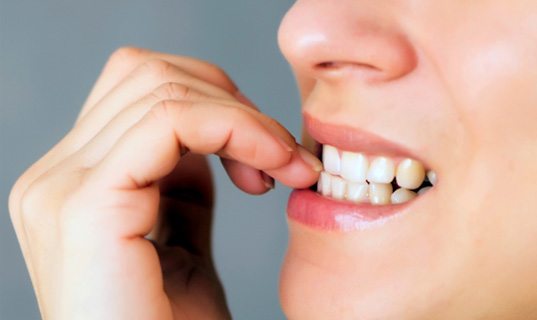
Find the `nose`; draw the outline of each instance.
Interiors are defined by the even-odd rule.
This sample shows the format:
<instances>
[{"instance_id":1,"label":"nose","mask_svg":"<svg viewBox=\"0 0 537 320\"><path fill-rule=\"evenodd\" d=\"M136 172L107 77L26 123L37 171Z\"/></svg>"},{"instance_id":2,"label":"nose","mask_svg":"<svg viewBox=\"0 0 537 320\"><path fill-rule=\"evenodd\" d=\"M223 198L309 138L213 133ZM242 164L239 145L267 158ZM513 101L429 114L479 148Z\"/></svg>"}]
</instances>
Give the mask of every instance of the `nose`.
<instances>
[{"instance_id":1,"label":"nose","mask_svg":"<svg viewBox=\"0 0 537 320\"><path fill-rule=\"evenodd\" d=\"M417 62L416 52L411 43L398 25L393 13L379 2L374 0L378 5L364 4L368 1L346 0L298 0L287 13L280 26L278 37L280 48L282 52L291 65L297 76L325 80L337 78L350 73L357 76L366 81L380 81L384 82L398 79L410 73L416 68Z\"/></svg>"}]
</instances>

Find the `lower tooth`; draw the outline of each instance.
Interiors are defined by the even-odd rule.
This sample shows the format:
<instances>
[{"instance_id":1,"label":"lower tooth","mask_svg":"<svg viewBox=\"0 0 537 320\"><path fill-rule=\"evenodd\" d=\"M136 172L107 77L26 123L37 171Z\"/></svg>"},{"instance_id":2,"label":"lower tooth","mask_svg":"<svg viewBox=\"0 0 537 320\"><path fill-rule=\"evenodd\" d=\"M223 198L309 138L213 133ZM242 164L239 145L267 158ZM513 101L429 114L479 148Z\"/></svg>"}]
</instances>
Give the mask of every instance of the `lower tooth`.
<instances>
[{"instance_id":1,"label":"lower tooth","mask_svg":"<svg viewBox=\"0 0 537 320\"><path fill-rule=\"evenodd\" d=\"M378 205L386 205L391 203L391 196L393 189L392 185L388 183L371 183L369 187L369 199L371 204Z\"/></svg>"},{"instance_id":2,"label":"lower tooth","mask_svg":"<svg viewBox=\"0 0 537 320\"><path fill-rule=\"evenodd\" d=\"M326 172L321 172L321 173L318 185L318 191L324 196L329 197L331 194L331 182L332 176Z\"/></svg>"},{"instance_id":3,"label":"lower tooth","mask_svg":"<svg viewBox=\"0 0 537 320\"><path fill-rule=\"evenodd\" d=\"M404 188L400 188L393 192L391 196L391 200L392 204L399 204L404 203L413 199L418 195L414 192Z\"/></svg>"},{"instance_id":4,"label":"lower tooth","mask_svg":"<svg viewBox=\"0 0 537 320\"><path fill-rule=\"evenodd\" d=\"M368 198L371 204L376 205L400 204L411 200L417 196L425 193L433 187L425 187L420 189L417 193L405 188L400 188L394 191L391 183L367 183L351 182L347 181L341 177L332 175L329 172L322 171L317 186L317 192L326 197L331 197L338 200L345 199L357 203L367 202ZM434 182L436 177L432 176Z\"/></svg>"},{"instance_id":5,"label":"lower tooth","mask_svg":"<svg viewBox=\"0 0 537 320\"><path fill-rule=\"evenodd\" d=\"M417 194L420 195L424 194L425 193L431 189L431 187L425 187L421 189L420 189Z\"/></svg>"},{"instance_id":6,"label":"lower tooth","mask_svg":"<svg viewBox=\"0 0 537 320\"><path fill-rule=\"evenodd\" d=\"M340 177L332 177L331 182L331 187L332 197L338 200L340 200L344 199L346 191L346 182Z\"/></svg>"},{"instance_id":7,"label":"lower tooth","mask_svg":"<svg viewBox=\"0 0 537 320\"><path fill-rule=\"evenodd\" d=\"M368 197L369 185L366 183L361 183L349 182L347 185L347 194L346 196L347 200L355 202L363 202L367 201Z\"/></svg>"}]
</instances>

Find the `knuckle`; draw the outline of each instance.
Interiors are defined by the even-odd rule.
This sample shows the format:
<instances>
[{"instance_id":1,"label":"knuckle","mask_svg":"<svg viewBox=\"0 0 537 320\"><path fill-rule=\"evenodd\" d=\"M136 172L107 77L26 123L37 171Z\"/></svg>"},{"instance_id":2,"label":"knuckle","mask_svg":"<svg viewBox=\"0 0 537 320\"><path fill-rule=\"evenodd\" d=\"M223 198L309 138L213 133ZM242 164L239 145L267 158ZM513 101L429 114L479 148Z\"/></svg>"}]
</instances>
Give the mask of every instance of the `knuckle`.
<instances>
[{"instance_id":1,"label":"knuckle","mask_svg":"<svg viewBox=\"0 0 537 320\"><path fill-rule=\"evenodd\" d=\"M159 87L156 91L156 95L160 98L164 100L185 99L189 98L192 94L192 89L188 86L177 83L171 82L166 82Z\"/></svg>"},{"instance_id":2,"label":"knuckle","mask_svg":"<svg viewBox=\"0 0 537 320\"><path fill-rule=\"evenodd\" d=\"M210 62L206 62L207 67L211 73L215 76L217 76L223 78L228 78L227 74L220 66Z\"/></svg>"},{"instance_id":3,"label":"knuckle","mask_svg":"<svg viewBox=\"0 0 537 320\"><path fill-rule=\"evenodd\" d=\"M259 155L263 153L262 150L261 151L258 143L251 143L244 149L244 153L247 158L251 159L255 162L257 162L261 160Z\"/></svg>"},{"instance_id":4,"label":"knuckle","mask_svg":"<svg viewBox=\"0 0 537 320\"><path fill-rule=\"evenodd\" d=\"M208 71L211 75L217 82L221 84L227 89L230 91L234 91L238 90L238 89L234 83L225 71L224 69L217 65L209 62L205 62L207 67Z\"/></svg>"},{"instance_id":5,"label":"knuckle","mask_svg":"<svg viewBox=\"0 0 537 320\"><path fill-rule=\"evenodd\" d=\"M40 221L46 214L47 208L50 208L51 196L51 186L47 178L38 178L27 187L20 197L19 202L19 208L18 213L11 213L14 214L18 214L17 218L21 221L23 226L31 228L40 225Z\"/></svg>"},{"instance_id":6,"label":"knuckle","mask_svg":"<svg viewBox=\"0 0 537 320\"><path fill-rule=\"evenodd\" d=\"M137 64L147 55L148 51L144 49L140 48L132 47L120 47L113 52L110 56L108 60L108 65L114 66L121 65L132 65Z\"/></svg>"},{"instance_id":7,"label":"knuckle","mask_svg":"<svg viewBox=\"0 0 537 320\"><path fill-rule=\"evenodd\" d=\"M233 120L235 125L239 126L242 124L244 124L252 121L253 117L251 114L244 110L240 108L233 107L231 108L226 108L226 110L230 116Z\"/></svg>"},{"instance_id":8,"label":"knuckle","mask_svg":"<svg viewBox=\"0 0 537 320\"><path fill-rule=\"evenodd\" d=\"M16 181L11 187L9 192L8 203L9 212L13 215L18 214L21 210L21 203L24 195L27 190L41 174L42 160L43 162L44 157L35 163L25 170L23 174L20 175Z\"/></svg>"},{"instance_id":9,"label":"knuckle","mask_svg":"<svg viewBox=\"0 0 537 320\"><path fill-rule=\"evenodd\" d=\"M75 170L61 168L51 170L32 181L20 195L18 202L18 210L13 210L13 214L22 227L26 229L31 233L41 233L47 231L43 229L54 229L55 224L66 198L80 189L80 185L85 169Z\"/></svg>"},{"instance_id":10,"label":"knuckle","mask_svg":"<svg viewBox=\"0 0 537 320\"><path fill-rule=\"evenodd\" d=\"M165 119L168 117L169 111L172 106L170 106L174 103L170 100L163 100L152 106L149 115L153 117L154 119L158 120Z\"/></svg>"},{"instance_id":11,"label":"knuckle","mask_svg":"<svg viewBox=\"0 0 537 320\"><path fill-rule=\"evenodd\" d=\"M267 126L274 127L281 127L281 126L278 122L278 121L271 117L265 115L260 112L255 112L262 117L259 117L262 119L259 119L267 125Z\"/></svg>"},{"instance_id":12,"label":"knuckle","mask_svg":"<svg viewBox=\"0 0 537 320\"><path fill-rule=\"evenodd\" d=\"M164 121L166 123L170 117L170 115L173 111L171 110L176 109L177 103L176 101L170 100L163 100L158 103L152 106L150 112L147 114L155 120L160 122Z\"/></svg>"},{"instance_id":13,"label":"knuckle","mask_svg":"<svg viewBox=\"0 0 537 320\"><path fill-rule=\"evenodd\" d=\"M246 135L236 137L238 140L241 147L241 152L243 156L257 163L267 161L263 158L267 156L267 154L262 147L253 136ZM247 111L239 108L229 108L225 111L229 112L231 124L230 125L232 128L243 127L247 126L252 128L253 127L260 128L264 127L259 122L254 115Z\"/></svg>"},{"instance_id":14,"label":"knuckle","mask_svg":"<svg viewBox=\"0 0 537 320\"><path fill-rule=\"evenodd\" d=\"M143 63L142 68L145 73L152 79L155 81L160 82L166 81L169 77L172 72L175 68L173 64L163 60L157 59L152 59Z\"/></svg>"},{"instance_id":15,"label":"knuckle","mask_svg":"<svg viewBox=\"0 0 537 320\"><path fill-rule=\"evenodd\" d=\"M9 211L11 220L15 222L19 220L20 210L22 200L25 189L23 186L23 181L25 176L23 174L16 182L12 187L9 193L8 202Z\"/></svg>"},{"instance_id":16,"label":"knuckle","mask_svg":"<svg viewBox=\"0 0 537 320\"><path fill-rule=\"evenodd\" d=\"M158 120L164 120L169 121L170 117L177 118L181 112L183 112L187 108L192 105L190 102L186 101L167 100L163 100L156 104L152 107L150 112L152 116Z\"/></svg>"},{"instance_id":17,"label":"knuckle","mask_svg":"<svg viewBox=\"0 0 537 320\"><path fill-rule=\"evenodd\" d=\"M284 133L288 134L289 133L287 129L280 124L277 120L273 118L262 114L263 113L259 113L257 114L261 115L261 121L267 128L271 128L273 130L277 130Z\"/></svg>"}]
</instances>

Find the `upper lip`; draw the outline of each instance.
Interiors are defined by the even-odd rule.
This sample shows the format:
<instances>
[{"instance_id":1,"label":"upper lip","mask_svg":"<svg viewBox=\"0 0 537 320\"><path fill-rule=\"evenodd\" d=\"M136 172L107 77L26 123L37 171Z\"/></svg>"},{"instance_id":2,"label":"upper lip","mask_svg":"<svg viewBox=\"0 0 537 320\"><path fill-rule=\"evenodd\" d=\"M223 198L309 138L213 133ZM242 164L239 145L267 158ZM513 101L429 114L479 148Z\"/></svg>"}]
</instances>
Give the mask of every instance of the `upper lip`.
<instances>
[{"instance_id":1,"label":"upper lip","mask_svg":"<svg viewBox=\"0 0 537 320\"><path fill-rule=\"evenodd\" d=\"M341 150L364 153L370 155L386 156L396 158L411 158L422 161L425 164L421 157L408 148L388 140L374 133L369 132L362 129L321 121L310 114L304 111L303 115L305 131L318 143L331 145Z\"/></svg>"}]
</instances>

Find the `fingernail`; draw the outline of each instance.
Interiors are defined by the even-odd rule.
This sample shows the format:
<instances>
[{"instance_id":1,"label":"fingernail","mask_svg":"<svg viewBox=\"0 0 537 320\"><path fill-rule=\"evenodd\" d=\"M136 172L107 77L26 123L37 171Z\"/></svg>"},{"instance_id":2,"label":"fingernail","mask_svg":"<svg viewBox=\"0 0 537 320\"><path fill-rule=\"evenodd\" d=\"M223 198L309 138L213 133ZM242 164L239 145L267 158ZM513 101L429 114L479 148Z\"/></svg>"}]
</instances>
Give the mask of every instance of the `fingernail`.
<instances>
[{"instance_id":1,"label":"fingernail","mask_svg":"<svg viewBox=\"0 0 537 320\"><path fill-rule=\"evenodd\" d=\"M235 98L240 102L244 104L252 107L256 109L257 110L259 110L255 104L247 97L240 91L237 91L235 94Z\"/></svg>"},{"instance_id":2,"label":"fingernail","mask_svg":"<svg viewBox=\"0 0 537 320\"><path fill-rule=\"evenodd\" d=\"M261 171L261 176L263 180L264 184L267 189L274 189L275 187L275 183L274 179L265 173L266 172Z\"/></svg>"},{"instance_id":3,"label":"fingernail","mask_svg":"<svg viewBox=\"0 0 537 320\"><path fill-rule=\"evenodd\" d=\"M298 151L300 156L303 160L306 163L315 171L320 173L323 169L323 165L321 161L315 156L301 145L298 145Z\"/></svg>"}]
</instances>

